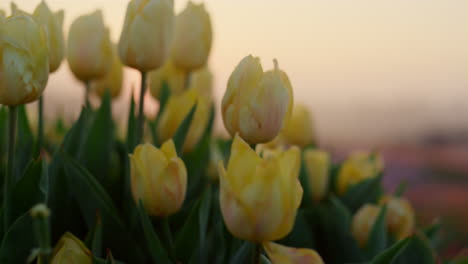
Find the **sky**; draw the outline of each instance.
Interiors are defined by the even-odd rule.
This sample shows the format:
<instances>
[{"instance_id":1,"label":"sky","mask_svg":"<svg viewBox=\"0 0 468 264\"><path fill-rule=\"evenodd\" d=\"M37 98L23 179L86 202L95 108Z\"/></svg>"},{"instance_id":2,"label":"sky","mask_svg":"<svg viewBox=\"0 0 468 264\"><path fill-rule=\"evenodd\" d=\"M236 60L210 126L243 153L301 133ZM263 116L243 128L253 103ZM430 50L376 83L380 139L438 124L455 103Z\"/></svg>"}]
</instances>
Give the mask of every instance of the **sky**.
<instances>
[{"instance_id":1,"label":"sky","mask_svg":"<svg viewBox=\"0 0 468 264\"><path fill-rule=\"evenodd\" d=\"M250 54L260 57L265 70L270 69L274 58L278 59L280 67L288 73L294 88L295 103L305 103L313 113L314 121L319 137L326 141L341 142L394 142L419 140L422 136L434 133L449 133L468 128L468 31L468 0L394 0L390 1L378 0L205 0L205 5L211 16L214 30L214 43L209 65L215 76L215 92L219 103L224 93L229 75L240 60ZM83 87L70 73L65 61L58 72L51 75L46 92L46 111L50 117L62 113L75 118L82 104ZM52 10L65 9L65 33L73 20L80 15L102 9L113 40L118 41L128 0L47 0ZM113 106L118 119L124 119L131 86L139 87L139 75L131 69L125 71L125 93ZM27 11L32 11L40 0L17 0L15 4ZM155 113L157 106L148 94L147 113ZM187 1L175 0L175 7L177 14L185 7ZM9 10L10 1L0 0L0 9ZM218 129L223 127L218 115Z\"/></svg>"}]
</instances>

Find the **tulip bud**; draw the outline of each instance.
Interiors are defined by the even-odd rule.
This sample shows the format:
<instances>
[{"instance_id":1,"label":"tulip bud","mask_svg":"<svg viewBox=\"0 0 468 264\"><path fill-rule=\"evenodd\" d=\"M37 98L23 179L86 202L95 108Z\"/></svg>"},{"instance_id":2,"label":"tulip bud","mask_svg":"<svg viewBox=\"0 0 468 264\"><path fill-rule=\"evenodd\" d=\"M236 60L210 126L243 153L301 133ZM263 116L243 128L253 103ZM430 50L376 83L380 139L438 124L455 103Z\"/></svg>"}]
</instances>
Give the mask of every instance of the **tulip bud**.
<instances>
[{"instance_id":1,"label":"tulip bud","mask_svg":"<svg viewBox=\"0 0 468 264\"><path fill-rule=\"evenodd\" d=\"M358 244L363 249L367 244L368 239L371 231L378 216L380 212L381 208L377 206L369 204L366 204L360 208L353 217L351 227L351 231Z\"/></svg>"},{"instance_id":2,"label":"tulip bud","mask_svg":"<svg viewBox=\"0 0 468 264\"><path fill-rule=\"evenodd\" d=\"M31 16L19 12L4 20L0 20L0 59L0 104L7 105L14 105L25 104L37 100L42 94L48 81L49 67L49 62L47 40L47 34L44 28L34 21Z\"/></svg>"},{"instance_id":3,"label":"tulip bud","mask_svg":"<svg viewBox=\"0 0 468 264\"><path fill-rule=\"evenodd\" d=\"M263 244L265 250L272 264L324 264L324 262L318 253L314 250L306 248L296 248L288 247L278 244L272 242L268 242Z\"/></svg>"},{"instance_id":4,"label":"tulip bud","mask_svg":"<svg viewBox=\"0 0 468 264\"><path fill-rule=\"evenodd\" d=\"M330 160L330 155L323 151L309 149L304 152L305 167L307 173L309 186L311 191L312 199L317 202L324 198L328 190L329 182Z\"/></svg>"},{"instance_id":5,"label":"tulip bud","mask_svg":"<svg viewBox=\"0 0 468 264\"><path fill-rule=\"evenodd\" d=\"M117 98L120 94L122 89L123 73L123 66L118 56L115 46L112 50L112 58L111 67L107 74L103 78L93 81L91 85L91 90L93 90L98 96L103 97L108 89L112 98Z\"/></svg>"},{"instance_id":6,"label":"tulip bud","mask_svg":"<svg viewBox=\"0 0 468 264\"><path fill-rule=\"evenodd\" d=\"M61 238L56 245L54 250L52 259L50 264L89 264L93 263L91 253L87 247L77 238L73 234L66 232Z\"/></svg>"},{"instance_id":7,"label":"tulip bud","mask_svg":"<svg viewBox=\"0 0 468 264\"><path fill-rule=\"evenodd\" d=\"M131 187L134 200L138 205L141 200L149 215L156 216L168 216L178 211L182 205L185 198L187 179L187 171L184 163L177 155L173 141L169 140L164 143L160 149L155 147L150 144L145 144L137 146L133 154L130 155L131 169Z\"/></svg>"},{"instance_id":8,"label":"tulip bud","mask_svg":"<svg viewBox=\"0 0 468 264\"><path fill-rule=\"evenodd\" d=\"M163 82L167 82L171 95L177 95L183 92L185 87L185 73L175 67L171 60L167 60L165 64L160 68L153 71L149 72L148 77L149 75L149 86L151 95L156 99L160 100Z\"/></svg>"},{"instance_id":9,"label":"tulip bud","mask_svg":"<svg viewBox=\"0 0 468 264\"><path fill-rule=\"evenodd\" d=\"M368 153L362 152L355 152L343 163L339 171L337 182L337 186L338 192L341 195L345 194L349 187L353 185L357 184L365 180L376 176L383 171L383 161L379 154L373 155Z\"/></svg>"},{"instance_id":10,"label":"tulip bud","mask_svg":"<svg viewBox=\"0 0 468 264\"><path fill-rule=\"evenodd\" d=\"M229 133L233 136L237 133L245 140L251 144L265 143L273 140L278 134L282 128L284 121L288 118L287 114L293 105L292 87L285 73L278 68L278 63L274 59L275 67L272 71L263 72L259 59L249 55L242 60L231 75L228 82L227 88L222 101L222 113L224 124Z\"/></svg>"},{"instance_id":11,"label":"tulip bud","mask_svg":"<svg viewBox=\"0 0 468 264\"><path fill-rule=\"evenodd\" d=\"M385 196L380 203L388 205L387 206L386 221L389 231L395 235L397 239L402 239L408 236L413 232L415 225L415 216L414 211L411 205L408 200L404 198L394 197Z\"/></svg>"},{"instance_id":12,"label":"tulip bud","mask_svg":"<svg viewBox=\"0 0 468 264\"><path fill-rule=\"evenodd\" d=\"M160 140L163 141L167 140L173 137L180 126L189 113L192 107L196 104L196 109L185 140L183 148L183 152L190 152L199 142L208 124L210 113L211 100L200 96L196 90L188 90L179 95L174 95L170 97L164 110L161 114L160 122L158 126L158 135Z\"/></svg>"},{"instance_id":13,"label":"tulip bud","mask_svg":"<svg viewBox=\"0 0 468 264\"><path fill-rule=\"evenodd\" d=\"M64 39L62 27L63 25L64 14L63 9L54 14L51 11L45 2L46 1L42 1L36 8L33 13L33 16L38 23L42 25L46 28L48 33L49 57L49 71L54 72L58 69L64 57Z\"/></svg>"},{"instance_id":14,"label":"tulip bud","mask_svg":"<svg viewBox=\"0 0 468 264\"><path fill-rule=\"evenodd\" d=\"M105 27L101 11L95 11L94 13L78 17L72 24L69 30L67 56L69 65L73 73L79 80L88 81L95 79L103 78L109 70L111 65L109 62L112 61L112 45L109 36L109 30Z\"/></svg>"},{"instance_id":15,"label":"tulip bud","mask_svg":"<svg viewBox=\"0 0 468 264\"><path fill-rule=\"evenodd\" d=\"M296 145L300 147L304 147L314 142L314 130L311 116L306 106L300 104L296 104L293 109L291 118L287 121L281 133L283 137L289 144Z\"/></svg>"},{"instance_id":16,"label":"tulip bud","mask_svg":"<svg viewBox=\"0 0 468 264\"><path fill-rule=\"evenodd\" d=\"M255 242L262 242L278 240L287 235L291 230L295 221L297 210L301 202L303 190L298 179L300 164L300 151L296 146L284 151L273 152L266 157L261 157L244 141L237 134L232 145L230 158L226 171L222 163L219 164L220 192L220 205L225 224L230 232L238 238Z\"/></svg>"},{"instance_id":17,"label":"tulip bud","mask_svg":"<svg viewBox=\"0 0 468 264\"><path fill-rule=\"evenodd\" d=\"M128 66L145 72L153 70L162 66L168 57L173 37L174 17L173 3L168 0L131 0L127 7L125 20L118 47L120 57L123 63Z\"/></svg>"},{"instance_id":18,"label":"tulip bud","mask_svg":"<svg viewBox=\"0 0 468 264\"><path fill-rule=\"evenodd\" d=\"M212 88L213 84L213 76L211 72L209 70L207 66L204 67L194 72L191 76L190 85L189 84L189 89L193 89L197 91L198 92L200 96L211 99L213 97L212 93L213 93Z\"/></svg>"},{"instance_id":19,"label":"tulip bud","mask_svg":"<svg viewBox=\"0 0 468 264\"><path fill-rule=\"evenodd\" d=\"M186 8L177 16L176 21L175 33L172 53L172 57L176 66L188 72L198 69L207 63L212 44L212 27L209 15L205 9L204 4L194 4L193 2L189 1Z\"/></svg>"}]
</instances>

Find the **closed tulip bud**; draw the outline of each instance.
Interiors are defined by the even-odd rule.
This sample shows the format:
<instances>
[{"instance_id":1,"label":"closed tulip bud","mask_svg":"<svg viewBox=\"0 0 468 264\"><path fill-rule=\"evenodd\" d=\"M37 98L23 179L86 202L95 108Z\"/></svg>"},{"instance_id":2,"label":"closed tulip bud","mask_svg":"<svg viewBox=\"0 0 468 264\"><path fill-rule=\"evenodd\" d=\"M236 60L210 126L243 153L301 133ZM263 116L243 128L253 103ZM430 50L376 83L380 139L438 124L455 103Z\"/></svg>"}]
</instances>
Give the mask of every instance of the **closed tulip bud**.
<instances>
[{"instance_id":1,"label":"closed tulip bud","mask_svg":"<svg viewBox=\"0 0 468 264\"><path fill-rule=\"evenodd\" d=\"M318 201L322 200L327 193L329 185L330 158L329 154L323 151L309 149L311 150L305 150L304 154L305 166L312 197L313 201Z\"/></svg>"},{"instance_id":2,"label":"closed tulip bud","mask_svg":"<svg viewBox=\"0 0 468 264\"><path fill-rule=\"evenodd\" d=\"M383 161L379 154L373 154L362 152L355 152L343 163L340 169L338 174L337 185L338 193L342 195L346 193L350 186L357 184L365 180L376 176L383 171Z\"/></svg>"},{"instance_id":3,"label":"closed tulip bud","mask_svg":"<svg viewBox=\"0 0 468 264\"><path fill-rule=\"evenodd\" d=\"M65 233L60 239L56 245L54 250L52 259L50 264L89 264L93 263L92 255L90 251L80 240L70 233Z\"/></svg>"},{"instance_id":4,"label":"closed tulip bud","mask_svg":"<svg viewBox=\"0 0 468 264\"><path fill-rule=\"evenodd\" d=\"M169 54L173 37L174 23L175 19L174 16L173 3L168 0L132 0L128 3L124 25L119 42L119 51L120 57L123 63L128 66L145 72L153 70L162 66L166 60Z\"/></svg>"},{"instance_id":5,"label":"closed tulip bud","mask_svg":"<svg viewBox=\"0 0 468 264\"><path fill-rule=\"evenodd\" d=\"M224 124L229 133L233 136L237 133L246 141L251 144L265 143L273 140L281 130L293 104L292 87L285 73L278 68L278 63L274 59L275 67L272 71L263 72L259 58L255 58L251 56L246 56L240 63L231 75L228 82L227 89L222 100L222 113Z\"/></svg>"},{"instance_id":6,"label":"closed tulip bud","mask_svg":"<svg viewBox=\"0 0 468 264\"><path fill-rule=\"evenodd\" d=\"M204 67L194 72L191 76L190 84L188 89L192 89L197 90L200 96L211 99L213 97L212 92L213 94L213 76L211 72L209 70L207 66Z\"/></svg>"},{"instance_id":7,"label":"closed tulip bud","mask_svg":"<svg viewBox=\"0 0 468 264\"><path fill-rule=\"evenodd\" d=\"M179 95L175 95L170 97L164 110L161 114L160 122L158 126L158 135L160 140L163 141L167 140L173 137L177 130L189 113L192 107L196 104L196 109L185 140L183 148L183 152L190 152L199 142L208 124L210 114L211 102L212 101L207 98L200 96L196 90L188 90Z\"/></svg>"},{"instance_id":8,"label":"closed tulip bud","mask_svg":"<svg viewBox=\"0 0 468 264\"><path fill-rule=\"evenodd\" d=\"M351 227L351 231L358 244L363 249L367 244L368 239L371 231L378 216L380 212L381 208L377 206L369 204L366 204L360 208L353 217Z\"/></svg>"},{"instance_id":9,"label":"closed tulip bud","mask_svg":"<svg viewBox=\"0 0 468 264\"><path fill-rule=\"evenodd\" d=\"M204 4L194 4L193 2L189 1L186 8L177 16L176 21L175 33L172 53L172 57L176 66L188 72L200 68L206 64L208 59L212 44L212 27L209 15L205 9Z\"/></svg>"},{"instance_id":10,"label":"closed tulip bud","mask_svg":"<svg viewBox=\"0 0 468 264\"><path fill-rule=\"evenodd\" d=\"M263 244L265 250L272 264L324 264L323 260L318 253L314 250L306 248L298 248L288 247L278 244L272 242L268 242Z\"/></svg>"},{"instance_id":11,"label":"closed tulip bud","mask_svg":"<svg viewBox=\"0 0 468 264\"><path fill-rule=\"evenodd\" d=\"M300 151L296 146L284 151L272 152L266 157L261 157L244 141L237 134L231 148L231 154L226 171L220 162L219 167L220 189L220 205L225 224L230 232L236 237L254 242L262 242L278 240L287 235L291 230L295 222L296 214L302 198L303 191L298 178L300 166Z\"/></svg>"},{"instance_id":12,"label":"closed tulip bud","mask_svg":"<svg viewBox=\"0 0 468 264\"><path fill-rule=\"evenodd\" d=\"M179 69L175 67L171 60L167 60L165 64L160 68L156 70L149 72L148 77L149 75L149 87L151 95L156 99L160 100L163 83L166 82L170 90L170 95L177 95L183 92L185 87L185 73Z\"/></svg>"},{"instance_id":13,"label":"closed tulip bud","mask_svg":"<svg viewBox=\"0 0 468 264\"><path fill-rule=\"evenodd\" d=\"M86 81L103 78L109 70L111 65L109 62L112 61L112 46L109 35L109 30L105 27L101 11L95 11L94 13L87 15L81 16L74 21L71 26L68 37L67 59L70 67L73 73L79 80Z\"/></svg>"},{"instance_id":14,"label":"closed tulip bud","mask_svg":"<svg viewBox=\"0 0 468 264\"><path fill-rule=\"evenodd\" d=\"M131 169L131 188L134 200L138 205L141 200L149 215L156 216L169 216L179 210L185 198L187 179L187 171L184 163L177 155L173 141L169 140L164 143L160 149L155 147L150 144L145 144L137 146L133 154L130 155Z\"/></svg>"},{"instance_id":15,"label":"closed tulip bud","mask_svg":"<svg viewBox=\"0 0 468 264\"><path fill-rule=\"evenodd\" d=\"M119 58L117 53L116 48L113 48L112 57L111 68L103 78L93 81L91 85L91 90L93 90L98 96L103 97L108 90L112 98L117 98L120 94L122 89L123 73L123 66Z\"/></svg>"},{"instance_id":16,"label":"closed tulip bud","mask_svg":"<svg viewBox=\"0 0 468 264\"><path fill-rule=\"evenodd\" d=\"M286 123L281 133L286 142L290 144L299 146L300 147L304 147L314 142L314 134L315 136L311 115L306 106L300 104L296 104L293 109L291 117Z\"/></svg>"},{"instance_id":17,"label":"closed tulip bud","mask_svg":"<svg viewBox=\"0 0 468 264\"><path fill-rule=\"evenodd\" d=\"M42 27L28 15L21 13L17 13L4 20L0 20L0 59L0 104L7 105L14 105L25 104L37 100L42 94L47 83L49 71L49 63L47 39L47 34L44 28Z\"/></svg>"},{"instance_id":18,"label":"closed tulip bud","mask_svg":"<svg viewBox=\"0 0 468 264\"><path fill-rule=\"evenodd\" d=\"M413 232L415 225L415 216L414 211L411 205L407 199L396 197L392 197L386 196L381 200L381 204L387 204L386 222L390 233L394 234L397 239L402 239L408 236Z\"/></svg>"},{"instance_id":19,"label":"closed tulip bud","mask_svg":"<svg viewBox=\"0 0 468 264\"><path fill-rule=\"evenodd\" d=\"M45 1L42 1L36 8L33 13L33 16L38 23L42 25L47 29L48 35L47 34L49 49L49 71L54 72L58 69L64 57L64 39L62 27L63 25L64 13L62 9L56 13L52 13Z\"/></svg>"}]
</instances>

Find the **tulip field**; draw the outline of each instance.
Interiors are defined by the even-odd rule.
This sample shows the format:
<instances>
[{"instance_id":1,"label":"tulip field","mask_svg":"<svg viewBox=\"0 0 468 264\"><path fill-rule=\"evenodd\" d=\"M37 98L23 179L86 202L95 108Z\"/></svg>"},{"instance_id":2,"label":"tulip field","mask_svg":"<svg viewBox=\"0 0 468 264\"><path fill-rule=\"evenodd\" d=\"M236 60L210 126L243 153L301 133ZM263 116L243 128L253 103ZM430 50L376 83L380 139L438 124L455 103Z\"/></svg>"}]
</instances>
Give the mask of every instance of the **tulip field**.
<instances>
[{"instance_id":1,"label":"tulip field","mask_svg":"<svg viewBox=\"0 0 468 264\"><path fill-rule=\"evenodd\" d=\"M420 225L414 208L405 197L405 184L401 184L394 193L385 192L382 183L386 166L381 154L375 151L354 151L344 160L337 161L317 140L308 108L294 101L292 84L286 70L275 58L273 68L264 70L260 58L246 54L232 70L220 105L214 101L208 60L212 44L212 21L204 5L189 2L182 12L175 14L173 0L130 0L118 44L112 43L101 11L84 14L72 22L65 42L63 23L64 11L54 11L42 0L31 14L13 4L10 15L0 12L0 167L1 182L0 237L0 264L32 263L51 264L125 263L131 264L208 263L339 264L343 263L396 264L468 263L468 258L442 259L435 246L441 230L440 224ZM71 71L86 91L82 109L78 118L68 126L61 122L45 123L43 107L48 102L42 96L49 79L65 59ZM123 66L138 70L141 77L139 98L130 98L128 118L124 127L112 117L112 100L122 93ZM148 91L158 102L158 113L154 119L144 116L144 96ZM213 125L216 114L220 114L229 137L218 136ZM25 104L39 101L37 111L26 112ZM89 102L92 93L101 99L97 107Z\"/></svg>"}]
</instances>

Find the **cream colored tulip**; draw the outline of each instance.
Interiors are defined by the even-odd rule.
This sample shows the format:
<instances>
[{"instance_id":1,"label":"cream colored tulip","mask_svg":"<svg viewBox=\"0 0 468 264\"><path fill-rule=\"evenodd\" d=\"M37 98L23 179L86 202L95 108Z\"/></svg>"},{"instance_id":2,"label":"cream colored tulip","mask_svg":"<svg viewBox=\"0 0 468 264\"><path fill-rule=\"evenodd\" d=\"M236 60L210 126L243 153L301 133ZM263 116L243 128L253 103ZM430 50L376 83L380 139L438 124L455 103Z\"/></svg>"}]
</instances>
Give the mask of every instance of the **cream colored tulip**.
<instances>
[{"instance_id":1,"label":"cream colored tulip","mask_svg":"<svg viewBox=\"0 0 468 264\"><path fill-rule=\"evenodd\" d=\"M362 248L366 247L369 236L375 223L380 212L381 208L375 205L366 204L360 208L353 217L351 226L351 230L352 234L358 243L358 245Z\"/></svg>"},{"instance_id":2,"label":"cream colored tulip","mask_svg":"<svg viewBox=\"0 0 468 264\"><path fill-rule=\"evenodd\" d=\"M185 89L185 73L174 66L171 60L167 60L165 64L160 68L156 70L149 72L149 87L151 95L156 99L160 100L163 83L166 82L169 88L171 95L178 95L182 93Z\"/></svg>"},{"instance_id":3,"label":"cream colored tulip","mask_svg":"<svg viewBox=\"0 0 468 264\"><path fill-rule=\"evenodd\" d=\"M63 10L58 11L57 13L53 13L49 8L45 2L46 1L42 1L36 8L33 13L33 16L38 23L44 26L47 30L48 43L49 47L49 71L54 72L58 69L64 57L64 39L62 27L63 26L64 14Z\"/></svg>"},{"instance_id":4,"label":"cream colored tulip","mask_svg":"<svg viewBox=\"0 0 468 264\"><path fill-rule=\"evenodd\" d=\"M163 144L160 150L150 144L145 144L137 146L133 154L130 155L131 171L131 188L134 200L137 204L141 201L150 216L167 216L173 214L179 210L185 198L187 183L187 171L184 163L177 155L173 141L169 140Z\"/></svg>"},{"instance_id":5,"label":"cream colored tulip","mask_svg":"<svg viewBox=\"0 0 468 264\"><path fill-rule=\"evenodd\" d=\"M296 248L284 246L276 243L268 242L263 244L265 250L269 258L273 264L324 264L323 260L318 253L314 250L306 248Z\"/></svg>"},{"instance_id":6,"label":"cream colored tulip","mask_svg":"<svg viewBox=\"0 0 468 264\"><path fill-rule=\"evenodd\" d=\"M224 124L229 133L233 136L237 133L246 141L251 144L265 143L271 141L277 137L285 122L289 117L293 103L292 87L287 76L283 71L279 69L277 61L274 60L275 67L272 71L263 72L259 58L255 58L249 55L242 60L231 75L228 81L227 89L222 100L222 106L221 108Z\"/></svg>"},{"instance_id":7,"label":"cream colored tulip","mask_svg":"<svg viewBox=\"0 0 468 264\"><path fill-rule=\"evenodd\" d=\"M49 63L47 39L47 34L44 28L39 25L32 17L21 12L18 12L4 20L0 20L0 59L0 104L7 105L14 105L25 104L37 100L42 94L48 81L49 69Z\"/></svg>"},{"instance_id":8,"label":"cream colored tulip","mask_svg":"<svg viewBox=\"0 0 468 264\"><path fill-rule=\"evenodd\" d=\"M116 48L114 46L112 54L111 70L102 78L92 82L91 86L91 90L99 96L102 97L105 95L106 91L109 91L112 98L116 98L121 94L123 77L123 66L118 56Z\"/></svg>"},{"instance_id":9,"label":"cream colored tulip","mask_svg":"<svg viewBox=\"0 0 468 264\"><path fill-rule=\"evenodd\" d=\"M101 11L96 11L91 14L78 17L71 25L68 37L67 59L70 67L74 75L81 81L89 81L102 78L105 76L110 69L112 58L112 46L109 35L109 30L105 27Z\"/></svg>"},{"instance_id":10,"label":"cream colored tulip","mask_svg":"<svg viewBox=\"0 0 468 264\"><path fill-rule=\"evenodd\" d=\"M395 197L391 196L385 196L381 199L380 204L384 205L385 203L387 206L386 221L390 233L394 234L397 239L403 239L407 237L413 233L415 226L415 214L414 210L408 200L404 198Z\"/></svg>"},{"instance_id":11,"label":"cream colored tulip","mask_svg":"<svg viewBox=\"0 0 468 264\"><path fill-rule=\"evenodd\" d=\"M52 257L51 264L89 264L93 263L92 254L88 248L77 238L73 234L69 233L65 233L60 239L55 247Z\"/></svg>"},{"instance_id":12,"label":"cream colored tulip","mask_svg":"<svg viewBox=\"0 0 468 264\"><path fill-rule=\"evenodd\" d=\"M169 55L173 36L174 24L175 20L173 7L173 3L168 0L132 0L128 3L124 25L119 42L119 52L122 62L128 66L146 72L153 70L162 66Z\"/></svg>"},{"instance_id":13,"label":"cream colored tulip","mask_svg":"<svg viewBox=\"0 0 468 264\"><path fill-rule=\"evenodd\" d=\"M310 187L312 198L315 201L319 201L323 199L327 193L329 185L330 177L330 167L331 163L330 159L330 155L326 152L318 150L309 149L304 152L304 156L305 166L308 178L308 182Z\"/></svg>"},{"instance_id":14,"label":"cream colored tulip","mask_svg":"<svg viewBox=\"0 0 468 264\"><path fill-rule=\"evenodd\" d=\"M205 98L212 99L213 97L213 75L210 71L207 66L204 67L192 73L189 88L190 89L198 90L196 91L200 94L199 95Z\"/></svg>"},{"instance_id":15,"label":"cream colored tulip","mask_svg":"<svg viewBox=\"0 0 468 264\"><path fill-rule=\"evenodd\" d=\"M296 104L293 109L291 117L286 123L283 130L282 129L281 134L287 143L301 147L304 147L310 144L314 143L315 132L313 126L312 117L306 106L300 104Z\"/></svg>"},{"instance_id":16,"label":"cream colored tulip","mask_svg":"<svg viewBox=\"0 0 468 264\"><path fill-rule=\"evenodd\" d=\"M193 71L204 66L207 62L211 50L212 42L212 27L210 17L205 8L203 3L197 4L189 1L186 7L177 17L176 21L175 34L172 53L173 60L176 66L188 72Z\"/></svg>"},{"instance_id":17,"label":"cream colored tulip","mask_svg":"<svg viewBox=\"0 0 468 264\"><path fill-rule=\"evenodd\" d=\"M220 205L224 221L229 231L238 238L255 242L264 242L278 240L287 235L292 229L295 221L297 210L301 202L303 190L298 179L300 164L300 151L296 146L285 151L271 151L265 155L260 156L240 137L236 135L232 145L230 157L226 171L221 161L219 165L220 193Z\"/></svg>"}]
</instances>

